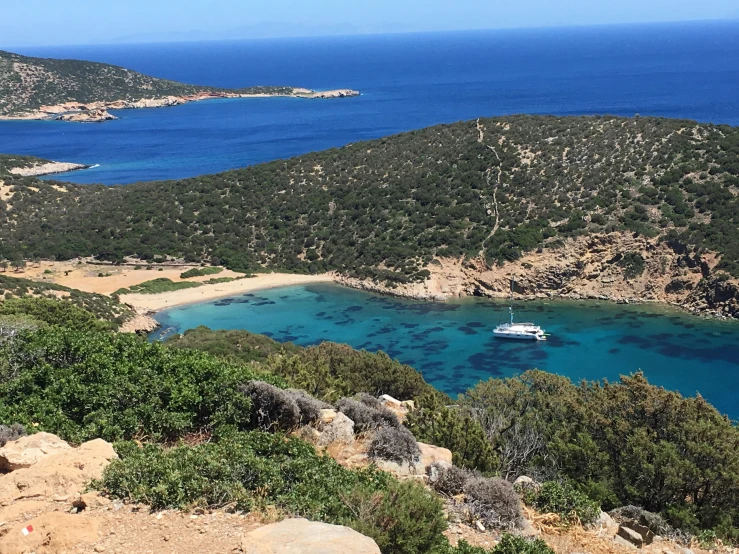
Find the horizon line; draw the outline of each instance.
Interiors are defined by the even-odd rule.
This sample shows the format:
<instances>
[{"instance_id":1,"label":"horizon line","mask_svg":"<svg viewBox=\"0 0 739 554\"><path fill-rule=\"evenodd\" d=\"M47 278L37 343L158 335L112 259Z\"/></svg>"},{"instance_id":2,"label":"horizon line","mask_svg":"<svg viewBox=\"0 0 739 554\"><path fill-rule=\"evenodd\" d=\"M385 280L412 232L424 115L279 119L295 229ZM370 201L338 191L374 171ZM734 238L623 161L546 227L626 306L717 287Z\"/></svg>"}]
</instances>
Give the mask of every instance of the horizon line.
<instances>
[{"instance_id":1,"label":"horizon line","mask_svg":"<svg viewBox=\"0 0 739 554\"><path fill-rule=\"evenodd\" d=\"M12 52L14 49L98 47L135 45L180 44L273 41L304 39L318 39L395 36L416 35L429 35L505 31L536 31L599 28L610 27L638 27L708 23L739 23L739 18L726 18L714 19L669 20L615 23L565 24L560 25L477 28L429 30L418 31L368 32L326 34L322 35L300 34L284 36L262 37L251 37L220 39L171 40L128 41L124 40L114 42L93 42L62 44L52 44L0 46L0 50Z\"/></svg>"}]
</instances>

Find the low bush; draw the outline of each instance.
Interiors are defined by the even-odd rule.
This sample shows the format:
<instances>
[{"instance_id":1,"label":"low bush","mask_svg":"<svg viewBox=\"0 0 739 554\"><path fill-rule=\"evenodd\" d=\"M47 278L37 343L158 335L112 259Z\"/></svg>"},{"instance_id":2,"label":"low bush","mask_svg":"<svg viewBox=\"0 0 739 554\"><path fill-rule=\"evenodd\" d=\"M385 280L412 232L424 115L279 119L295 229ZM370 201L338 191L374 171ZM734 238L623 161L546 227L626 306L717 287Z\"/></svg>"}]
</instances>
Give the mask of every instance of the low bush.
<instances>
[{"instance_id":1,"label":"low bush","mask_svg":"<svg viewBox=\"0 0 739 554\"><path fill-rule=\"evenodd\" d=\"M222 272L224 268L209 266L205 267L199 268L193 268L184 272L180 274L180 279L185 279L204 276L217 274Z\"/></svg>"},{"instance_id":2,"label":"low bush","mask_svg":"<svg viewBox=\"0 0 739 554\"><path fill-rule=\"evenodd\" d=\"M524 491L524 498L527 504L534 506L540 511L548 513L557 513L565 525L580 523L587 525L595 522L601 513L600 505L589 498L567 482L552 481L544 483L540 488L529 488Z\"/></svg>"},{"instance_id":3,"label":"low bush","mask_svg":"<svg viewBox=\"0 0 739 554\"><path fill-rule=\"evenodd\" d=\"M664 518L659 514L653 513L637 506L629 505L614 509L609 514L618 522L629 520L635 521L640 524L648 528L657 535L667 536L671 534L673 530Z\"/></svg>"},{"instance_id":4,"label":"low bush","mask_svg":"<svg viewBox=\"0 0 739 554\"><path fill-rule=\"evenodd\" d=\"M46 298L14 298L0 302L0 316L25 316L48 325L60 325L70 329L99 331L112 330L117 327L114 323L98 319L95 314L68 301Z\"/></svg>"},{"instance_id":5,"label":"low bush","mask_svg":"<svg viewBox=\"0 0 739 554\"><path fill-rule=\"evenodd\" d=\"M0 347L0 422L38 423L38 429L54 433L71 442L81 442L97 438L113 441L137 437L163 441L172 441L194 432L210 432L222 425L249 430L251 423L251 403L238 387L245 382L257 378L280 385L281 379L261 374L246 366L233 364L200 352L172 349L134 335L72 330L58 327L50 327L21 335L11 342Z\"/></svg>"},{"instance_id":6,"label":"low bush","mask_svg":"<svg viewBox=\"0 0 739 554\"><path fill-rule=\"evenodd\" d=\"M519 498L512 485L507 481L498 478L472 477L465 482L463 490L467 498L467 504L470 515L484 522L486 526L500 529L513 528L520 526L522 516L522 510Z\"/></svg>"},{"instance_id":7,"label":"low bush","mask_svg":"<svg viewBox=\"0 0 739 554\"><path fill-rule=\"evenodd\" d=\"M457 466L475 470L487 475L495 473L498 466L498 461L491 444L479 422L467 414L463 409L446 407L437 395L425 395L416 401L416 409L408 414L406 424L415 436L421 441L451 450L453 455L453 463Z\"/></svg>"},{"instance_id":8,"label":"low bush","mask_svg":"<svg viewBox=\"0 0 739 554\"><path fill-rule=\"evenodd\" d=\"M382 402L376 397L368 393L364 392L360 392L359 394L355 395L355 399L365 405L378 410L382 409L384 406Z\"/></svg>"},{"instance_id":9,"label":"low bush","mask_svg":"<svg viewBox=\"0 0 739 554\"><path fill-rule=\"evenodd\" d=\"M306 391L298 389L287 389L287 393L291 396L297 405L300 411L300 424L307 425L316 422L321 418L321 410L333 408L330 404L316 399L309 395Z\"/></svg>"},{"instance_id":10,"label":"low bush","mask_svg":"<svg viewBox=\"0 0 739 554\"><path fill-rule=\"evenodd\" d=\"M266 431L272 431L280 429L289 430L297 428L301 422L301 410L293 395L287 391L261 381L249 381L239 388L251 401L251 426Z\"/></svg>"},{"instance_id":11,"label":"low bush","mask_svg":"<svg viewBox=\"0 0 739 554\"><path fill-rule=\"evenodd\" d=\"M463 493L465 484L474 474L467 470L454 466L446 466L438 463L434 463L430 471L429 482L433 489L440 493L449 496L455 496Z\"/></svg>"},{"instance_id":12,"label":"low bush","mask_svg":"<svg viewBox=\"0 0 739 554\"><path fill-rule=\"evenodd\" d=\"M158 278L125 288L119 289L114 294L116 295L135 294L160 294L160 293L180 290L202 286L199 282L174 282L168 278Z\"/></svg>"},{"instance_id":13,"label":"low bush","mask_svg":"<svg viewBox=\"0 0 739 554\"><path fill-rule=\"evenodd\" d=\"M383 554L426 554L448 546L448 542L442 533L446 529L447 525L440 500L421 485L411 481L399 482L393 479L388 482L385 490L373 492L364 486L343 498L353 515L347 524L359 532L374 539Z\"/></svg>"},{"instance_id":14,"label":"low bush","mask_svg":"<svg viewBox=\"0 0 739 554\"><path fill-rule=\"evenodd\" d=\"M335 524L346 525L374 539L385 554L424 554L445 546L447 542L442 533L447 526L440 500L422 486L411 482L400 483L387 474L373 469L353 470L345 469L328 456L321 456L308 444L293 437L255 431L225 435L217 441L193 447L181 446L169 449L154 445L146 445L142 448L131 442L116 444L120 458L110 464L94 487L115 498L149 504L153 509L224 508L232 510L257 510L273 505L285 514Z\"/></svg>"},{"instance_id":15,"label":"low bush","mask_svg":"<svg viewBox=\"0 0 739 554\"><path fill-rule=\"evenodd\" d=\"M501 538L500 542L492 549L486 549L482 547L472 546L464 540L460 540L456 547L448 545L435 551L431 554L554 554L554 551L541 539L530 539L508 533L504 533Z\"/></svg>"},{"instance_id":16,"label":"low bush","mask_svg":"<svg viewBox=\"0 0 739 554\"><path fill-rule=\"evenodd\" d=\"M402 427L382 427L375 434L369 445L368 456L373 459L387 460L401 464L411 464L417 462L420 457L420 450L416 441L411 432Z\"/></svg>"},{"instance_id":17,"label":"low bush","mask_svg":"<svg viewBox=\"0 0 739 554\"><path fill-rule=\"evenodd\" d=\"M552 548L548 546L546 542L541 539L531 539L506 533L502 536L500 541L493 550L493 554L554 554Z\"/></svg>"},{"instance_id":18,"label":"low bush","mask_svg":"<svg viewBox=\"0 0 739 554\"><path fill-rule=\"evenodd\" d=\"M355 433L378 429L384 426L399 427L399 422L396 415L384 407L378 410L358 401L348 398L342 398L337 404L338 410L343 413L355 423Z\"/></svg>"},{"instance_id":19,"label":"low bush","mask_svg":"<svg viewBox=\"0 0 739 554\"><path fill-rule=\"evenodd\" d=\"M7 442L14 441L23 436L26 436L26 430L24 426L20 424L12 424L8 426L6 425L0 425L0 447L4 446Z\"/></svg>"}]
</instances>

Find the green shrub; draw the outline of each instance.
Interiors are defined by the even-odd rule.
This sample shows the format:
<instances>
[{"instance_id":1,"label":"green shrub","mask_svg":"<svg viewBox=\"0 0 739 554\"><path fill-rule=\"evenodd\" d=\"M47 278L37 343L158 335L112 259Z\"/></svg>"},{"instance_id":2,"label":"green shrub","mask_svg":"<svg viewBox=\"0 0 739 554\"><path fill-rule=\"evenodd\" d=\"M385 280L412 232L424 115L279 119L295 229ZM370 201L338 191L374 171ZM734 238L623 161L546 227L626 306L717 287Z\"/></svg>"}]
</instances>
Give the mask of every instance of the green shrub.
<instances>
[{"instance_id":1,"label":"green shrub","mask_svg":"<svg viewBox=\"0 0 739 554\"><path fill-rule=\"evenodd\" d=\"M632 279L642 274L645 269L645 261L642 255L636 252L626 252L617 263L622 268L624 275L627 279Z\"/></svg>"},{"instance_id":2,"label":"green shrub","mask_svg":"<svg viewBox=\"0 0 739 554\"><path fill-rule=\"evenodd\" d=\"M480 424L463 410L456 408L448 408L437 395L425 395L416 401L416 409L408 414L405 424L418 439L427 443L446 448L452 451L454 465L461 467L476 470L484 474L493 474L499 465L492 447Z\"/></svg>"},{"instance_id":3,"label":"green shrub","mask_svg":"<svg viewBox=\"0 0 739 554\"><path fill-rule=\"evenodd\" d=\"M412 481L400 482L390 479L385 490L373 492L365 487L356 490L344 498L354 516L347 524L359 532L374 539L383 554L425 554L448 545L446 538L442 534L447 526L440 500L421 485Z\"/></svg>"},{"instance_id":4,"label":"green shrub","mask_svg":"<svg viewBox=\"0 0 739 554\"><path fill-rule=\"evenodd\" d=\"M116 326L111 322L99 320L95 314L68 301L46 298L35 298L25 297L11 299L0 302L0 315L6 316L11 315L24 315L49 325L59 325L76 330L91 330L95 331L112 330Z\"/></svg>"},{"instance_id":5,"label":"green shrub","mask_svg":"<svg viewBox=\"0 0 739 554\"><path fill-rule=\"evenodd\" d=\"M168 278L156 278L127 288L120 289L113 294L117 295L134 294L155 294L192 288L202 286L202 284L197 282L174 282Z\"/></svg>"},{"instance_id":6,"label":"green shrub","mask_svg":"<svg viewBox=\"0 0 739 554\"><path fill-rule=\"evenodd\" d=\"M424 554L447 544L442 532L446 524L441 502L421 485L410 482L400 483L386 474L373 469L351 470L342 467L330 457L318 455L312 446L296 438L255 432L226 434L216 442L205 443L195 447L183 446L167 449L161 446L145 445L142 449L133 443L120 443L115 446L120 458L109 465L102 476L93 486L116 498L150 504L153 509L202 507L247 510L275 506L286 514L329 523L347 525L374 539L385 554Z\"/></svg>"},{"instance_id":7,"label":"green shrub","mask_svg":"<svg viewBox=\"0 0 739 554\"><path fill-rule=\"evenodd\" d=\"M52 432L74 443L101 437L109 441L139 437L168 441L193 432L210 431L223 424L245 429L251 425L250 400L238 390L240 384L256 377L279 384L279 378L264 376L245 366L232 364L200 352L171 349L133 335L75 331L57 326L22 335L0 349L0 422L38 423L40 430Z\"/></svg>"},{"instance_id":8,"label":"green shrub","mask_svg":"<svg viewBox=\"0 0 739 554\"><path fill-rule=\"evenodd\" d=\"M568 525L580 522L585 525L593 523L597 520L600 514L600 505L590 499L567 482L550 481L545 483L539 488L529 488L524 491L525 501L542 512L559 514L563 522Z\"/></svg>"},{"instance_id":9,"label":"green shrub","mask_svg":"<svg viewBox=\"0 0 739 554\"><path fill-rule=\"evenodd\" d=\"M546 542L541 539L530 539L505 533L498 544L493 550L493 554L554 554L554 551L548 546Z\"/></svg>"},{"instance_id":10,"label":"green shrub","mask_svg":"<svg viewBox=\"0 0 739 554\"><path fill-rule=\"evenodd\" d=\"M208 267L197 268L193 268L184 272L180 274L180 279L185 279L204 276L217 274L222 272L223 268L219 267L207 266Z\"/></svg>"}]
</instances>

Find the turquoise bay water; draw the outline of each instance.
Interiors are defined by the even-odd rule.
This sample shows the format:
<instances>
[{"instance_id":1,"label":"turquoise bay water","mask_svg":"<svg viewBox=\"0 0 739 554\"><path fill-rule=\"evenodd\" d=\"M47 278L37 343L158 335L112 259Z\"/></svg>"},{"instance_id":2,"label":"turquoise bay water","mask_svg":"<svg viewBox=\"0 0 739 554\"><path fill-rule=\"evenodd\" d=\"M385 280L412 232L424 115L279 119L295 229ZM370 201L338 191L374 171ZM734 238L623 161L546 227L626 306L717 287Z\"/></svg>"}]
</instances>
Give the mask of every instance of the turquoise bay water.
<instances>
[{"instance_id":1,"label":"turquoise bay water","mask_svg":"<svg viewBox=\"0 0 739 554\"><path fill-rule=\"evenodd\" d=\"M202 325L215 329L242 329L305 346L330 340L373 351L381 350L421 371L428 382L453 396L490 377L508 377L534 367L567 376L574 380L618 379L620 375L642 370L651 382L693 397L698 391L724 413L739 420L739 323L707 321L654 307L593 303L538 302L517 305L517 321L534 321L553 334L547 342L534 343L493 339L492 329L507 317L505 304L482 299L467 299L446 303L419 302L374 295L333 285L322 284L272 289L164 311L157 316L163 327L153 338Z\"/></svg>"}]
</instances>

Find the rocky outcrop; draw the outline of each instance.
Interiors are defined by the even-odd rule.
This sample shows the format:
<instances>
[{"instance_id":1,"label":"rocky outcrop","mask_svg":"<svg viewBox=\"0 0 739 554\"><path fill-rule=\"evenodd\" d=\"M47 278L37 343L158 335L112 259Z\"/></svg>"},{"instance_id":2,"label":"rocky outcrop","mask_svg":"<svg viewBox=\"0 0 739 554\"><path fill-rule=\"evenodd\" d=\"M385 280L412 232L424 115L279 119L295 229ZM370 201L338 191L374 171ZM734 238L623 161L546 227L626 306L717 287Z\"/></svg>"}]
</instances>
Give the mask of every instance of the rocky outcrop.
<instances>
[{"instance_id":1,"label":"rocky outcrop","mask_svg":"<svg viewBox=\"0 0 739 554\"><path fill-rule=\"evenodd\" d=\"M268 525L247 533L244 537L241 548L244 554L380 554L380 549L373 540L347 527L309 521L305 519L287 519L279 523Z\"/></svg>"},{"instance_id":2,"label":"rocky outcrop","mask_svg":"<svg viewBox=\"0 0 739 554\"><path fill-rule=\"evenodd\" d=\"M510 278L515 278L515 295L517 299L536 299L557 298L577 300L597 300L624 303L654 302L677 306L697 314L724 317L739 317L739 281L715 274L720 258L709 252L697 257L659 240L622 232L596 234L568 239L563 243L527 253L518 260L490 268L481 258L469 260L437 258L425 268L431 273L427 281L394 286L341 276L336 280L343 285L371 292L428 301L440 301L467 296L506 298L510 295ZM644 262L643 266L629 272L626 254Z\"/></svg>"},{"instance_id":3,"label":"rocky outcrop","mask_svg":"<svg viewBox=\"0 0 739 554\"><path fill-rule=\"evenodd\" d=\"M99 439L84 443L77 448L62 449L56 453L43 457L31 466L18 469L0 477L0 507L8 506L16 502L43 499L64 501L78 496L91 480L100 478L105 467L117 456L111 444Z\"/></svg>"},{"instance_id":4,"label":"rocky outcrop","mask_svg":"<svg viewBox=\"0 0 739 554\"><path fill-rule=\"evenodd\" d=\"M62 114L55 118L57 121L78 122L84 122L88 123L93 122L101 122L119 119L104 109L95 109L93 110L89 110Z\"/></svg>"},{"instance_id":5,"label":"rocky outcrop","mask_svg":"<svg viewBox=\"0 0 739 554\"><path fill-rule=\"evenodd\" d=\"M20 167L12 168L8 170L11 174L22 176L38 176L69 172L70 171L86 169L91 167L87 165L62 162L53 162L43 163L26 167Z\"/></svg>"},{"instance_id":6,"label":"rocky outcrop","mask_svg":"<svg viewBox=\"0 0 739 554\"><path fill-rule=\"evenodd\" d=\"M136 333L147 334L159 328L160 324L152 317L148 315L137 314L124 322L119 328L119 332L126 333Z\"/></svg>"},{"instance_id":7,"label":"rocky outcrop","mask_svg":"<svg viewBox=\"0 0 739 554\"><path fill-rule=\"evenodd\" d=\"M191 102L221 98L248 98L289 97L309 99L335 99L359 96L361 92L350 89L340 89L324 91L316 91L300 88L293 88L274 92L245 93L224 91L204 91L189 95L142 98L136 101L118 100L106 102L92 102L87 104L76 102L67 102L56 105L42 106L36 110L19 113L0 115L0 120L38 120L51 119L70 122L100 122L118 119L106 110L114 110L172 107Z\"/></svg>"},{"instance_id":8,"label":"rocky outcrop","mask_svg":"<svg viewBox=\"0 0 739 554\"><path fill-rule=\"evenodd\" d=\"M168 97L161 98L141 99L135 102L127 103L123 106L123 109L134 109L151 108L170 107L184 104L188 101L181 97L171 96L166 96Z\"/></svg>"},{"instance_id":9,"label":"rocky outcrop","mask_svg":"<svg viewBox=\"0 0 739 554\"><path fill-rule=\"evenodd\" d=\"M0 449L0 474L30 467L45 458L72 449L67 442L50 433L41 432L33 435L25 436L8 443Z\"/></svg>"},{"instance_id":10,"label":"rocky outcrop","mask_svg":"<svg viewBox=\"0 0 739 554\"><path fill-rule=\"evenodd\" d=\"M360 95L359 91L348 89L339 89L335 90L310 92L306 94L297 94L297 96L314 99L329 99L340 98L355 97Z\"/></svg>"}]
</instances>

